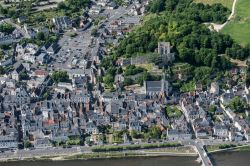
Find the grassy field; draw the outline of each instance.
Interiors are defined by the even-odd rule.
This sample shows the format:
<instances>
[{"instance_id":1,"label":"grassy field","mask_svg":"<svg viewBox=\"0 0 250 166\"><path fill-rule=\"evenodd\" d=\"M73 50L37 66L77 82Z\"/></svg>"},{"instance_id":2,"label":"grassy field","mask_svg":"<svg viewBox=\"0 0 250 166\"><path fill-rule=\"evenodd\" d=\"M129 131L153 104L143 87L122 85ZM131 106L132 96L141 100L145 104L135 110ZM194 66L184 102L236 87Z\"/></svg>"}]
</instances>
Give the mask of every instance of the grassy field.
<instances>
[{"instance_id":1,"label":"grassy field","mask_svg":"<svg viewBox=\"0 0 250 166\"><path fill-rule=\"evenodd\" d=\"M223 150L224 149L236 147L236 145L230 144L221 144L217 145L210 145L206 146L207 151L210 152L216 151L219 150Z\"/></svg>"},{"instance_id":2,"label":"grassy field","mask_svg":"<svg viewBox=\"0 0 250 166\"><path fill-rule=\"evenodd\" d=\"M216 3L220 3L229 8L230 10L232 8L233 0L194 0L194 2L199 3L212 4Z\"/></svg>"},{"instance_id":3,"label":"grassy field","mask_svg":"<svg viewBox=\"0 0 250 166\"><path fill-rule=\"evenodd\" d=\"M210 145L206 146L206 148L209 153L213 153L213 152L217 151L217 152L221 150L221 151L225 150L238 152L241 151L250 151L250 145L240 145L226 144L223 144L219 145Z\"/></svg>"},{"instance_id":4,"label":"grassy field","mask_svg":"<svg viewBox=\"0 0 250 166\"><path fill-rule=\"evenodd\" d=\"M223 33L231 35L233 38L234 39L242 45L250 44L250 9L250 0L238 0L237 4L236 5L236 15L232 21L222 30Z\"/></svg>"}]
</instances>

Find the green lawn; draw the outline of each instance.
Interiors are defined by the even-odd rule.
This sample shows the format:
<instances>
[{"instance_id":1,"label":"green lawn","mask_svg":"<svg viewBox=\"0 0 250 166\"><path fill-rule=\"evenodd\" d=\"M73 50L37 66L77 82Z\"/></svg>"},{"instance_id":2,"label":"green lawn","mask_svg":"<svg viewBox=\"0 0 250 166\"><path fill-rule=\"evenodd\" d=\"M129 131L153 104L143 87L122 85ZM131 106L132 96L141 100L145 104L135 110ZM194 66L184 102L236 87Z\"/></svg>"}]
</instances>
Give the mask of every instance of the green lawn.
<instances>
[{"instance_id":1,"label":"green lawn","mask_svg":"<svg viewBox=\"0 0 250 166\"><path fill-rule=\"evenodd\" d=\"M174 118L172 117L180 118L182 114L181 110L180 110L175 106L168 106L166 109L166 113L169 118Z\"/></svg>"},{"instance_id":2,"label":"green lawn","mask_svg":"<svg viewBox=\"0 0 250 166\"><path fill-rule=\"evenodd\" d=\"M182 85L180 89L182 93L183 92L190 92L195 90L195 82L193 81L186 83Z\"/></svg>"},{"instance_id":3,"label":"green lawn","mask_svg":"<svg viewBox=\"0 0 250 166\"><path fill-rule=\"evenodd\" d=\"M250 0L238 0L237 4L236 5L236 15L234 19L222 30L222 33L228 34L232 36L234 40L235 40L242 45L250 44L250 4Z\"/></svg>"},{"instance_id":4,"label":"green lawn","mask_svg":"<svg viewBox=\"0 0 250 166\"><path fill-rule=\"evenodd\" d=\"M227 7L231 10L233 2L233 0L194 0L194 2L199 3L212 4L216 3L220 3Z\"/></svg>"},{"instance_id":5,"label":"green lawn","mask_svg":"<svg viewBox=\"0 0 250 166\"><path fill-rule=\"evenodd\" d=\"M245 145L241 145L227 144L222 144L220 145L207 145L206 148L208 152L211 152L225 149L229 148L233 148L229 151L236 151L234 152L245 151L250 151L250 146Z\"/></svg>"},{"instance_id":6,"label":"green lawn","mask_svg":"<svg viewBox=\"0 0 250 166\"><path fill-rule=\"evenodd\" d=\"M211 152L215 151L220 150L231 148L235 148L237 146L233 144L219 144L217 145L207 145L206 148L208 152Z\"/></svg>"}]
</instances>

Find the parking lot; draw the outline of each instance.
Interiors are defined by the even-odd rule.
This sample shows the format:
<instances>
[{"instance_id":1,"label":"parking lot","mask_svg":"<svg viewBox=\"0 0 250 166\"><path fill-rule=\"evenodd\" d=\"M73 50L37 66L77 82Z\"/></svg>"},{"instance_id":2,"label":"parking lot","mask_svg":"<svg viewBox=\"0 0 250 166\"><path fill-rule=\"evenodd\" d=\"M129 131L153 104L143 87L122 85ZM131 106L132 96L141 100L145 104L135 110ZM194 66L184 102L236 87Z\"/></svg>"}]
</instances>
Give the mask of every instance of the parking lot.
<instances>
[{"instance_id":1,"label":"parking lot","mask_svg":"<svg viewBox=\"0 0 250 166\"><path fill-rule=\"evenodd\" d=\"M70 37L69 33L65 33L61 38L58 43L60 47L60 48L59 52L55 54L53 58L54 60L50 66L47 68L50 70L56 69L57 70L62 70L74 68L78 68L79 64L86 63L82 61L92 60L94 54L97 54L98 50L98 38L95 38L91 36L91 31L92 31L94 27L93 26L88 29L84 31L76 32L72 30L71 34L72 33L78 34L74 37ZM103 31L104 27L109 25L112 21L121 17L125 17L126 18L125 14L128 12L128 8L122 7L117 8L119 9L113 10L106 10L101 14L107 16L106 19L101 21L100 26L98 30L99 33L103 33Z\"/></svg>"},{"instance_id":2,"label":"parking lot","mask_svg":"<svg viewBox=\"0 0 250 166\"><path fill-rule=\"evenodd\" d=\"M66 69L71 68L71 65L72 61L76 60L85 59L89 51L90 52L91 51L91 47L90 47L92 39L91 35L91 29L81 32L77 32L76 31L77 35L76 37L70 37L69 35L65 34L59 41L60 50L54 55L54 60L53 64L54 68L59 69Z\"/></svg>"}]
</instances>

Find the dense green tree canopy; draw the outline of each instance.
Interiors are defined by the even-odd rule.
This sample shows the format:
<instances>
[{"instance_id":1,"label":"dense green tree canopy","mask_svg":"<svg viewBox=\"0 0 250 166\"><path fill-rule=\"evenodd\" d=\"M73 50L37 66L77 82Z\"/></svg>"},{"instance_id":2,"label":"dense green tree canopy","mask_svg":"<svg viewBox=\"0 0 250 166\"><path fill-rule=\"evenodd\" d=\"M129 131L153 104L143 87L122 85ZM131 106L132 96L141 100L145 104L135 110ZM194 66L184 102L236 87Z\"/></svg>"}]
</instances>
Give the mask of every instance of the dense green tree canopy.
<instances>
[{"instance_id":1,"label":"dense green tree canopy","mask_svg":"<svg viewBox=\"0 0 250 166\"><path fill-rule=\"evenodd\" d=\"M136 67L135 65L129 65L124 72L125 77L126 76L131 75L135 75L144 71L146 70L140 67Z\"/></svg>"},{"instance_id":2,"label":"dense green tree canopy","mask_svg":"<svg viewBox=\"0 0 250 166\"><path fill-rule=\"evenodd\" d=\"M69 77L66 71L54 71L52 75L52 77L53 81L57 83L60 82L65 82L69 81Z\"/></svg>"},{"instance_id":3,"label":"dense green tree canopy","mask_svg":"<svg viewBox=\"0 0 250 166\"><path fill-rule=\"evenodd\" d=\"M245 82L246 80L246 85L249 86L250 86L250 67L248 67L246 73L246 79Z\"/></svg>"},{"instance_id":4,"label":"dense green tree canopy","mask_svg":"<svg viewBox=\"0 0 250 166\"><path fill-rule=\"evenodd\" d=\"M229 107L235 111L235 112L240 113L244 112L244 110L246 103L241 100L240 97L237 96L233 98L229 104Z\"/></svg>"},{"instance_id":5,"label":"dense green tree canopy","mask_svg":"<svg viewBox=\"0 0 250 166\"><path fill-rule=\"evenodd\" d=\"M1 24L0 25L0 32L2 32L6 34L10 34L15 30L15 26L14 28L11 24L5 23Z\"/></svg>"},{"instance_id":6,"label":"dense green tree canopy","mask_svg":"<svg viewBox=\"0 0 250 166\"><path fill-rule=\"evenodd\" d=\"M145 19L143 24L134 30L124 39L120 43L116 50L116 54L119 56L123 56L130 57L139 53L143 53L154 52L157 47L157 43L161 41L169 41L173 47L172 51L176 52L177 60L183 61L196 66L206 66L214 68L225 69L230 67L230 61L224 56L217 56L223 54L228 54L230 57L243 59L249 55L249 49L244 48L234 43L233 39L230 36L208 30L210 29L204 23L213 22L221 23L227 20L227 17L231 11L219 4L211 5L213 6L208 5L192 3L192 0L157 0L152 2L148 7L149 12L155 12L159 14L149 14ZM165 4L162 6L158 4Z\"/></svg>"},{"instance_id":7,"label":"dense green tree canopy","mask_svg":"<svg viewBox=\"0 0 250 166\"><path fill-rule=\"evenodd\" d=\"M90 2L90 0L66 0L63 2L58 3L58 8L61 9L70 10L74 12L76 12L83 8L84 8L88 6Z\"/></svg>"},{"instance_id":8,"label":"dense green tree canopy","mask_svg":"<svg viewBox=\"0 0 250 166\"><path fill-rule=\"evenodd\" d=\"M155 13L162 12L165 8L165 0L153 0L155 1L151 1L149 7L148 5L148 10L151 12Z\"/></svg>"},{"instance_id":9,"label":"dense green tree canopy","mask_svg":"<svg viewBox=\"0 0 250 166\"><path fill-rule=\"evenodd\" d=\"M0 66L0 75L4 74L5 72L4 67L2 66Z\"/></svg>"},{"instance_id":10,"label":"dense green tree canopy","mask_svg":"<svg viewBox=\"0 0 250 166\"><path fill-rule=\"evenodd\" d=\"M162 135L161 129L157 126L154 126L150 127L147 134L148 134L147 137L151 139L160 139L161 137L161 133Z\"/></svg>"}]
</instances>

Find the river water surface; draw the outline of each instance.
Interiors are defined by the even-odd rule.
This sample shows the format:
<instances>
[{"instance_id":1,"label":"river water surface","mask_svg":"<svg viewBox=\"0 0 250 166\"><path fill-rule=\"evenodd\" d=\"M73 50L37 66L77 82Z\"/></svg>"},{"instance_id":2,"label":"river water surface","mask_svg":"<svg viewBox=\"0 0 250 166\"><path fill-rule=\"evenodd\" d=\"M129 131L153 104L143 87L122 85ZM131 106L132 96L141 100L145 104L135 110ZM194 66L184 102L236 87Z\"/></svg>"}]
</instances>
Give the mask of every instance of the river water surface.
<instances>
[{"instance_id":1,"label":"river water surface","mask_svg":"<svg viewBox=\"0 0 250 166\"><path fill-rule=\"evenodd\" d=\"M244 151L240 152L220 152L213 155L212 156L213 161L214 159L215 165L216 166L250 166L250 151Z\"/></svg>"},{"instance_id":2,"label":"river water surface","mask_svg":"<svg viewBox=\"0 0 250 166\"><path fill-rule=\"evenodd\" d=\"M26 161L16 162L0 163L0 166L199 166L199 164L195 161L196 157L145 157L141 157L137 158L138 157L134 158L115 159L85 160L65 161L53 161L55 162L47 161Z\"/></svg>"},{"instance_id":3,"label":"river water surface","mask_svg":"<svg viewBox=\"0 0 250 166\"><path fill-rule=\"evenodd\" d=\"M134 158L118 159L86 160L64 161L28 161L12 162L0 163L0 166L197 166L201 165L199 164L195 161L197 159L194 157L143 157L141 158ZM249 157L250 159L250 153L249 151L247 152L229 152L217 153L212 156L216 164L214 165L219 166L250 166Z\"/></svg>"}]
</instances>

